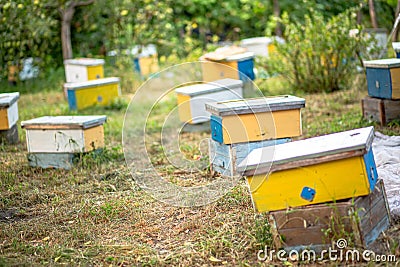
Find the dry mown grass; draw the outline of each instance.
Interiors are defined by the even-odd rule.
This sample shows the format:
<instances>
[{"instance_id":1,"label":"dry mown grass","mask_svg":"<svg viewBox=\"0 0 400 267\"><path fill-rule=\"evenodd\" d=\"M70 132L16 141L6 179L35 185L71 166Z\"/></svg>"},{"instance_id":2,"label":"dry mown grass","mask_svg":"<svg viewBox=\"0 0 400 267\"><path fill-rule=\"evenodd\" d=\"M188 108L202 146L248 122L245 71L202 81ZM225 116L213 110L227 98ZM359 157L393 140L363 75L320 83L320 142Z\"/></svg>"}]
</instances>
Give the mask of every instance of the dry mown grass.
<instances>
[{"instance_id":1,"label":"dry mown grass","mask_svg":"<svg viewBox=\"0 0 400 267\"><path fill-rule=\"evenodd\" d=\"M124 109L117 104L115 109L89 109L85 114L98 113L107 114L109 118L105 127L107 148L100 154L82 156L71 171L31 168L27 166L25 140L24 134L20 129L21 143L16 146L0 145L0 265L29 265L34 264L57 265L148 265L201 266L220 265L254 266L267 264L257 260L257 251L270 243L269 228L263 216L255 216L245 181L241 179L237 186L220 200L204 207L184 208L169 206L155 200L136 185L125 164L120 138ZM303 113L303 123L304 137L370 125L361 118L360 99L366 94L365 90L356 89L332 94L305 95L307 105ZM60 91L47 93L23 94L20 103L22 120L48 113L55 115L70 114ZM155 160L159 159L159 171L170 178L176 176L178 181L184 182L179 173L168 170L168 162L157 157L160 152L155 136L150 145L154 145L151 155ZM397 224L392 226L385 241L391 246L389 253L398 253L399 236ZM185 152L189 157L199 154L198 150L192 148L198 138L203 138L204 134L187 134L182 137L188 145ZM194 174L189 184L196 182L207 182L211 177L208 170ZM376 127L385 133L400 134L400 126L386 128Z\"/></svg>"}]
</instances>

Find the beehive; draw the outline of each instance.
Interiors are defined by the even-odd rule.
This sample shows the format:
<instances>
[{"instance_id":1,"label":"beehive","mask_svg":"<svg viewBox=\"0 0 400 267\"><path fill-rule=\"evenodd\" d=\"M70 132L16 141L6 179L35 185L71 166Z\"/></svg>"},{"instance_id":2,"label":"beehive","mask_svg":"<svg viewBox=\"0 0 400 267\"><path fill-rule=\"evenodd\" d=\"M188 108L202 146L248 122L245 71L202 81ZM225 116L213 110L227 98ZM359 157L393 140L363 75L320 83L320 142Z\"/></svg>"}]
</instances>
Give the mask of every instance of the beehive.
<instances>
[{"instance_id":1,"label":"beehive","mask_svg":"<svg viewBox=\"0 0 400 267\"><path fill-rule=\"evenodd\" d=\"M132 52L130 53L134 55L134 61L133 59L134 66L134 70L139 74L142 76L146 77L159 71L158 59L158 55L156 46L154 44L150 44L146 46L137 45L130 51Z\"/></svg>"},{"instance_id":2,"label":"beehive","mask_svg":"<svg viewBox=\"0 0 400 267\"><path fill-rule=\"evenodd\" d=\"M104 59L80 58L72 59L64 60L65 74L67 84L68 83L83 82L91 80L99 79L104 78L104 69L103 67L104 63Z\"/></svg>"},{"instance_id":3,"label":"beehive","mask_svg":"<svg viewBox=\"0 0 400 267\"><path fill-rule=\"evenodd\" d=\"M400 100L383 99L370 97L366 96L362 101L362 112L364 118L379 122L383 126L394 120L400 120Z\"/></svg>"},{"instance_id":4,"label":"beehive","mask_svg":"<svg viewBox=\"0 0 400 267\"><path fill-rule=\"evenodd\" d=\"M12 144L17 143L19 139L18 136L17 124L18 118L18 106L19 92L14 92L12 93L4 93L0 94L0 140Z\"/></svg>"},{"instance_id":5,"label":"beehive","mask_svg":"<svg viewBox=\"0 0 400 267\"><path fill-rule=\"evenodd\" d=\"M327 202L337 201L343 199L366 195L372 192L378 177L371 145L374 135L373 126L359 129L331 134L277 145L273 148L267 147L253 150L244 161L240 163L237 169L239 173L247 177L254 206L258 213Z\"/></svg>"},{"instance_id":6,"label":"beehive","mask_svg":"<svg viewBox=\"0 0 400 267\"><path fill-rule=\"evenodd\" d=\"M64 88L68 99L69 108L72 110L79 110L95 105L105 106L110 104L114 99L120 95L120 87L119 85L120 81L118 77L111 77L107 78L99 79L84 82L72 83L68 83L64 84Z\"/></svg>"},{"instance_id":7,"label":"beehive","mask_svg":"<svg viewBox=\"0 0 400 267\"><path fill-rule=\"evenodd\" d=\"M270 212L269 217L274 243L274 247L278 249L283 248L288 251L293 250L302 250L307 249L317 251L321 251L328 248L341 237L348 242L348 248L353 247L357 247L370 248L373 243L379 236L384 231L390 226L391 219L383 181L379 179L372 193L366 196L349 199L332 203L312 205L303 207Z\"/></svg>"},{"instance_id":8,"label":"beehive","mask_svg":"<svg viewBox=\"0 0 400 267\"><path fill-rule=\"evenodd\" d=\"M367 82L369 96L374 97L388 99L400 99L400 59L396 58L391 58L389 59L384 59L368 61L363 62L366 68Z\"/></svg>"},{"instance_id":9,"label":"beehive","mask_svg":"<svg viewBox=\"0 0 400 267\"><path fill-rule=\"evenodd\" d=\"M226 176L232 176L237 175L236 169L238 164L243 161L250 152L255 149L267 146L273 146L279 144L286 143L292 140L289 138L282 138L282 139L259 141L257 142L239 143L233 144L228 145L220 143L209 138L209 152L210 166L212 170L220 173Z\"/></svg>"},{"instance_id":10,"label":"beehive","mask_svg":"<svg viewBox=\"0 0 400 267\"><path fill-rule=\"evenodd\" d=\"M201 66L203 77L203 81L208 82L213 81L224 78L239 79L245 82L255 79L254 68L254 53L250 52L243 53L232 55L220 60L213 60L215 61L207 60L202 60Z\"/></svg>"},{"instance_id":11,"label":"beehive","mask_svg":"<svg viewBox=\"0 0 400 267\"><path fill-rule=\"evenodd\" d=\"M396 55L396 58L400 58L400 42L392 42L392 45Z\"/></svg>"},{"instance_id":12,"label":"beehive","mask_svg":"<svg viewBox=\"0 0 400 267\"><path fill-rule=\"evenodd\" d=\"M181 122L193 124L209 121L210 119L210 113L205 110L205 102L216 101L235 99L240 99L243 95L243 83L241 80L227 79L221 79L213 82L197 84L177 88L175 91L177 95L179 117Z\"/></svg>"},{"instance_id":13,"label":"beehive","mask_svg":"<svg viewBox=\"0 0 400 267\"><path fill-rule=\"evenodd\" d=\"M104 147L104 132L103 125L106 120L106 116L45 116L26 121L21 122L21 126L26 130L26 138L27 142L28 158L31 166L36 166L45 168L50 167L64 167L72 164L72 160L75 154L93 151Z\"/></svg>"},{"instance_id":14,"label":"beehive","mask_svg":"<svg viewBox=\"0 0 400 267\"><path fill-rule=\"evenodd\" d=\"M248 142L261 141L271 139L289 138L302 135L301 116L300 109L305 106L305 99L293 96L286 95L282 96L226 101L206 104L206 110L212 114L210 123L212 139L223 144L228 144Z\"/></svg>"}]
</instances>

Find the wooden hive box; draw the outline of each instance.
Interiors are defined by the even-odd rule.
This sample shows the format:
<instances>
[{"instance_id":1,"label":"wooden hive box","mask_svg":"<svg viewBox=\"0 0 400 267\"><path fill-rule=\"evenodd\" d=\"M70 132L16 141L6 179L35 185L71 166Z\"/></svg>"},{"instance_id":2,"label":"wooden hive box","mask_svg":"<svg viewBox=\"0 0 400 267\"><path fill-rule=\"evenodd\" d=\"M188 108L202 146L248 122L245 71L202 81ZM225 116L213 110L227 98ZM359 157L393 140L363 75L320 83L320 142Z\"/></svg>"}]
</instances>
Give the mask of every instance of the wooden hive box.
<instances>
[{"instance_id":1,"label":"wooden hive box","mask_svg":"<svg viewBox=\"0 0 400 267\"><path fill-rule=\"evenodd\" d=\"M400 59L394 58L384 59L368 61L365 61L364 64L366 68L367 81L368 91L369 96L374 97L388 99L400 99Z\"/></svg>"},{"instance_id":2,"label":"wooden hive box","mask_svg":"<svg viewBox=\"0 0 400 267\"><path fill-rule=\"evenodd\" d=\"M145 77L155 73L159 71L159 68L157 55L151 55L147 56L139 57L134 58L134 68L136 72Z\"/></svg>"},{"instance_id":3,"label":"wooden hive box","mask_svg":"<svg viewBox=\"0 0 400 267\"><path fill-rule=\"evenodd\" d=\"M229 79L221 79L213 82L191 85L178 88L175 91L177 95L179 117L181 122L195 124L210 121L210 113L205 108L205 102L216 101L235 99L240 99L243 95L243 83L241 80Z\"/></svg>"},{"instance_id":4,"label":"wooden hive box","mask_svg":"<svg viewBox=\"0 0 400 267\"><path fill-rule=\"evenodd\" d=\"M20 96L18 92L11 93L4 93L0 94L0 141L4 141L6 143L13 144L17 143L19 139L18 136L17 122L19 118L18 109L18 100Z\"/></svg>"},{"instance_id":5,"label":"wooden hive box","mask_svg":"<svg viewBox=\"0 0 400 267\"><path fill-rule=\"evenodd\" d=\"M31 166L41 167L45 168L49 167L60 168L70 168L72 164L72 160L75 154L89 152L104 148L104 132L103 125L106 120L106 116L101 115L99 116L45 116L26 121L21 122L21 126L26 130L26 135L28 155L28 159Z\"/></svg>"},{"instance_id":6,"label":"wooden hive box","mask_svg":"<svg viewBox=\"0 0 400 267\"><path fill-rule=\"evenodd\" d=\"M395 52L396 56L396 58L400 58L400 42L392 42L392 46Z\"/></svg>"},{"instance_id":7,"label":"wooden hive box","mask_svg":"<svg viewBox=\"0 0 400 267\"><path fill-rule=\"evenodd\" d=\"M247 99L210 103L206 103L206 110L212 114L210 123L212 139L220 143L227 144L250 142L293 137L302 135L301 114L300 109L305 106L305 99L292 96L286 95L284 96L270 97Z\"/></svg>"},{"instance_id":8,"label":"wooden hive box","mask_svg":"<svg viewBox=\"0 0 400 267\"><path fill-rule=\"evenodd\" d=\"M114 99L120 95L120 85L119 87L120 79L117 77L111 77L107 78L99 79L84 82L72 83L65 83L64 88L66 91L69 107L72 110L80 110L91 106L98 105L105 106L110 104Z\"/></svg>"},{"instance_id":9,"label":"wooden hive box","mask_svg":"<svg viewBox=\"0 0 400 267\"><path fill-rule=\"evenodd\" d=\"M391 219L383 181L379 179L374 190L371 194L353 199L348 199L334 203L330 203L306 206L299 208L275 211L269 213L269 219L271 226L275 249L283 248L288 251L293 250L302 251L300 250L311 249L315 251L321 251L328 248L339 239L344 238L348 243L348 248L355 247L370 248L373 243L383 231L387 230L390 225Z\"/></svg>"},{"instance_id":10,"label":"wooden hive box","mask_svg":"<svg viewBox=\"0 0 400 267\"><path fill-rule=\"evenodd\" d=\"M391 121L396 120L400 120L400 100L383 99L370 97L366 96L362 101L362 112L364 118L379 122L382 126L387 125Z\"/></svg>"},{"instance_id":11,"label":"wooden hive box","mask_svg":"<svg viewBox=\"0 0 400 267\"><path fill-rule=\"evenodd\" d=\"M64 60L65 74L67 84L68 83L83 82L91 80L99 79L104 78L104 69L103 67L104 63L104 59L80 58L72 59Z\"/></svg>"},{"instance_id":12,"label":"wooden hive box","mask_svg":"<svg viewBox=\"0 0 400 267\"><path fill-rule=\"evenodd\" d=\"M226 176L233 176L237 175L236 169L238 164L243 161L250 152L255 149L267 146L272 146L292 141L290 138L283 138L281 139L260 141L256 142L240 143L226 145L213 140L209 138L209 152L210 166L212 170L220 173Z\"/></svg>"},{"instance_id":13,"label":"wooden hive box","mask_svg":"<svg viewBox=\"0 0 400 267\"><path fill-rule=\"evenodd\" d=\"M378 177L371 144L374 136L373 126L306 139L254 150L240 163L237 169L239 173L247 177L254 207L259 213L315 204L336 201L343 199L366 195L372 192Z\"/></svg>"},{"instance_id":14,"label":"wooden hive box","mask_svg":"<svg viewBox=\"0 0 400 267\"><path fill-rule=\"evenodd\" d=\"M254 68L254 53L250 52L247 52L239 54L233 55L217 61L205 60L201 60L201 66L203 77L203 81L209 82L224 78L239 79L245 82L255 79Z\"/></svg>"}]
</instances>

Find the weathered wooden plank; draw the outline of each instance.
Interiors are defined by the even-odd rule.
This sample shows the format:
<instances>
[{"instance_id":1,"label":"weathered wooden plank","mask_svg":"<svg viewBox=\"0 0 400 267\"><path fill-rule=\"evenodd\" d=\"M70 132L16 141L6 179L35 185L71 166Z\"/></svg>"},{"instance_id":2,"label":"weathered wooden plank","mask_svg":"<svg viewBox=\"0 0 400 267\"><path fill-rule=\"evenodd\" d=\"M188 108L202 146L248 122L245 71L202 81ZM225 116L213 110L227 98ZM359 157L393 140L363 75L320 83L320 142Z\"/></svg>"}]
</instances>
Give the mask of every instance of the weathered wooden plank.
<instances>
[{"instance_id":1,"label":"weathered wooden plank","mask_svg":"<svg viewBox=\"0 0 400 267\"><path fill-rule=\"evenodd\" d=\"M382 126L386 125L391 121L396 119L400 120L400 100L383 99L371 97L365 97L362 101L361 106L362 104L362 110L364 118L379 122Z\"/></svg>"},{"instance_id":2,"label":"weathered wooden plank","mask_svg":"<svg viewBox=\"0 0 400 267\"><path fill-rule=\"evenodd\" d=\"M97 115L95 116L45 116L21 122L21 127L27 129L71 129L85 129L101 125L106 122L107 116L103 115Z\"/></svg>"},{"instance_id":3,"label":"weathered wooden plank","mask_svg":"<svg viewBox=\"0 0 400 267\"><path fill-rule=\"evenodd\" d=\"M74 154L68 153L28 153L27 157L29 166L34 167L38 167L46 169L47 168L65 169L67 170L72 169L73 165Z\"/></svg>"},{"instance_id":4,"label":"weathered wooden plank","mask_svg":"<svg viewBox=\"0 0 400 267\"><path fill-rule=\"evenodd\" d=\"M381 232L386 230L390 224L390 216L383 181L379 180L372 194L354 199L350 199L336 203L331 203L308 206L300 208L270 212L268 217L271 225L275 248L283 247L286 249L303 249L306 247L314 248L315 246L327 248L332 241L336 241L339 238L346 238L353 236L354 242L362 247L367 248L378 238ZM324 232L329 229L334 233L325 237Z\"/></svg>"}]
</instances>

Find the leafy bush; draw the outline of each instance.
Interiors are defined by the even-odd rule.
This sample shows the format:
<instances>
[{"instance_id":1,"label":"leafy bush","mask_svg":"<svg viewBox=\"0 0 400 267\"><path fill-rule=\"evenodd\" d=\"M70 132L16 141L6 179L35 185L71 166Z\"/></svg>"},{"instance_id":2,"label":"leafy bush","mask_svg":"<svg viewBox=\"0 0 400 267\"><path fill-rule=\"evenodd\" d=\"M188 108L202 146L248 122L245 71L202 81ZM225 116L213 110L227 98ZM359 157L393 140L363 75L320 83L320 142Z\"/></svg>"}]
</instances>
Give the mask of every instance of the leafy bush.
<instances>
[{"instance_id":1,"label":"leafy bush","mask_svg":"<svg viewBox=\"0 0 400 267\"><path fill-rule=\"evenodd\" d=\"M277 52L272 54L268 63L269 71L281 74L288 82L292 89L299 90L306 92L330 92L349 87L357 71L357 66L361 65L361 56L370 42L362 33L361 25L356 25L355 14L350 10L325 20L322 13L316 11L304 16L304 23L294 22L290 22L288 14L283 14L281 22L285 27L285 44L280 44L276 43L277 48Z\"/></svg>"}]
</instances>

